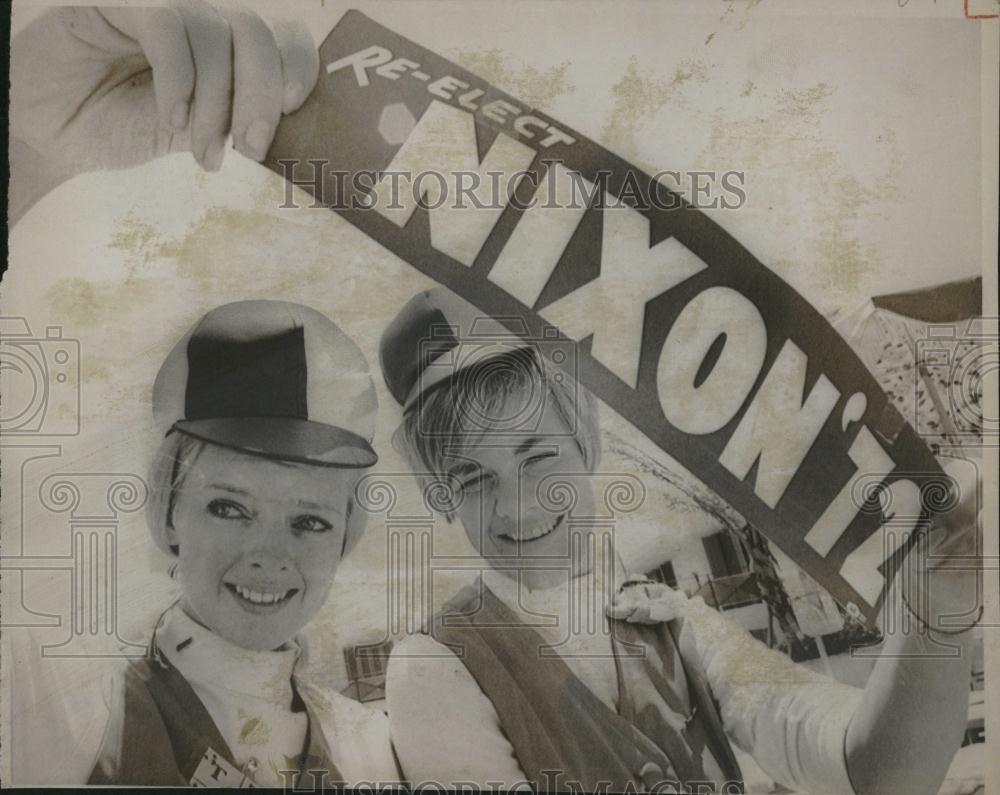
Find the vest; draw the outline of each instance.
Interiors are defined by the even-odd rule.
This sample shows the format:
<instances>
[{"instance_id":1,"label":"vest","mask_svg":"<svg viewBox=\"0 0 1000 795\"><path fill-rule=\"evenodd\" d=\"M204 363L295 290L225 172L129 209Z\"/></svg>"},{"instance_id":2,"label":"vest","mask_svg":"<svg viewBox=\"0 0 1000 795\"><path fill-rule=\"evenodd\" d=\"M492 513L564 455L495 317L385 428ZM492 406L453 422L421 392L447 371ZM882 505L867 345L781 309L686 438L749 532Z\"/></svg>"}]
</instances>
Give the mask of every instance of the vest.
<instances>
[{"instance_id":1,"label":"vest","mask_svg":"<svg viewBox=\"0 0 1000 795\"><path fill-rule=\"evenodd\" d=\"M527 780L538 790L629 791L743 792L742 774L723 728L717 707L699 666L686 664L677 642L682 630L681 620L647 626L612 620L612 639L618 676L619 702L617 714L592 693L542 638L486 587L465 587L431 622L430 634L457 654L494 706ZM708 752L725 778L720 782L706 775L703 763Z\"/></svg>"},{"instance_id":2,"label":"vest","mask_svg":"<svg viewBox=\"0 0 1000 795\"><path fill-rule=\"evenodd\" d=\"M151 654L129 663L125 671L124 714L120 736L114 731L106 734L95 766L88 780L90 785L254 787L250 772L239 769L227 744L202 703L187 680L160 655ZM295 694L308 714L308 728L305 752L301 755L293 786L313 788L343 784L342 777L332 762L321 727L306 701Z\"/></svg>"}]
</instances>

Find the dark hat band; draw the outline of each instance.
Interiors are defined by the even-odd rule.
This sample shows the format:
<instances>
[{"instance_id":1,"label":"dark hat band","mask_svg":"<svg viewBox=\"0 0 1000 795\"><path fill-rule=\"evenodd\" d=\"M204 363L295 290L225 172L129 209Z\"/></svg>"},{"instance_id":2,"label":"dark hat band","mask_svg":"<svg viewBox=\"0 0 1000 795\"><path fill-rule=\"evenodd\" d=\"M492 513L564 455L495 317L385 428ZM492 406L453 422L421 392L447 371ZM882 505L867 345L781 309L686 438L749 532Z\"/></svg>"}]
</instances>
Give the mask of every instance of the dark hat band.
<instances>
[{"instance_id":1,"label":"dark hat band","mask_svg":"<svg viewBox=\"0 0 1000 795\"><path fill-rule=\"evenodd\" d=\"M368 441L359 435L342 428L292 417L245 417L184 420L175 423L168 433L177 431L196 439L240 452L275 460L331 467L366 468L376 464L378 457Z\"/></svg>"}]
</instances>

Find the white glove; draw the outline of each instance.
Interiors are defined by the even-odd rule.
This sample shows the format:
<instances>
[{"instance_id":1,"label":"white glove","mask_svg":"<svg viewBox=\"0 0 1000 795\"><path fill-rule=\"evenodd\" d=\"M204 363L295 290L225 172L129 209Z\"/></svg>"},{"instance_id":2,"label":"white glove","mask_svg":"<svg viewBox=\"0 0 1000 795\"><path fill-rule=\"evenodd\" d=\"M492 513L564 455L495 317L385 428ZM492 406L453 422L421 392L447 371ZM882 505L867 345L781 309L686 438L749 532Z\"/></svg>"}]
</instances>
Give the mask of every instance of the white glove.
<instances>
[{"instance_id":1,"label":"white glove","mask_svg":"<svg viewBox=\"0 0 1000 795\"><path fill-rule=\"evenodd\" d=\"M609 617L634 623L652 624L671 621L681 615L688 606L689 599L682 591L676 590L664 584L643 578L630 578L622 587L606 611Z\"/></svg>"}]
</instances>

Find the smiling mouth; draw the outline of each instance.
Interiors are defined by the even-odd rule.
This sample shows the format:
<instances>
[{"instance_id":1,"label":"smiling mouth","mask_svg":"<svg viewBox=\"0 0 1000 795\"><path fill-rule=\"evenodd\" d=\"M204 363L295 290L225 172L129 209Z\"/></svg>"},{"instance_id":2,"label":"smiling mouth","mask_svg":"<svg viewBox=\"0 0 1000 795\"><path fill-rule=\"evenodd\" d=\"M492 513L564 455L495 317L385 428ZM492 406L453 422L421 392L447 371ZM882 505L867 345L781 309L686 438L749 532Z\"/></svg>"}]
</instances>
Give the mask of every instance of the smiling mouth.
<instances>
[{"instance_id":1,"label":"smiling mouth","mask_svg":"<svg viewBox=\"0 0 1000 795\"><path fill-rule=\"evenodd\" d=\"M224 583L225 587L229 590L240 605L249 612L260 613L274 612L282 608L299 590L294 588L278 592L261 591L230 583Z\"/></svg>"},{"instance_id":2,"label":"smiling mouth","mask_svg":"<svg viewBox=\"0 0 1000 795\"><path fill-rule=\"evenodd\" d=\"M523 527L518 531L514 531L517 535L502 533L497 534L499 537L512 542L527 543L539 540L552 533L555 529L561 525L566 515L562 513L560 516L546 523L538 523L527 527Z\"/></svg>"}]
</instances>

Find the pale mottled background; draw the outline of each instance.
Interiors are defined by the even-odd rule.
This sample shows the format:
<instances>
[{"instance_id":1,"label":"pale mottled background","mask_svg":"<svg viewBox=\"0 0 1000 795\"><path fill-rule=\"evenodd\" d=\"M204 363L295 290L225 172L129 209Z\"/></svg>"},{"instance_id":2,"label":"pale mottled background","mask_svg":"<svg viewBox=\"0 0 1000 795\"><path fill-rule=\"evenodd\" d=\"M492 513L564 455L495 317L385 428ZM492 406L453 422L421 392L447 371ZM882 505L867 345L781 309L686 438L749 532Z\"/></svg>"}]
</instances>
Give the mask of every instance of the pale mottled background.
<instances>
[{"instance_id":1,"label":"pale mottled background","mask_svg":"<svg viewBox=\"0 0 1000 795\"><path fill-rule=\"evenodd\" d=\"M372 18L461 65L647 170L744 169L749 203L738 211L707 211L734 237L826 313L853 307L873 295L979 274L982 247L981 202L980 23L962 19L960 3L909 2L781 3L776 2L644 4L551 3L346 3L282 2L280 12L304 15L319 43L348 7L360 8ZM154 444L149 413L150 387L160 362L175 340L208 308L227 301L267 296L306 303L330 314L362 345L378 382L381 407L377 443L385 473L406 471L387 443L399 416L377 373L376 340L389 317L428 281L328 210L277 210L285 188L276 176L230 150L219 174L201 173L189 154L172 156L132 171L79 177L46 197L10 233L12 271L3 284L4 315L25 315L36 334L53 324L81 342L83 434L61 443L61 456L24 464L25 451L4 449L4 554L66 555L67 518L41 508L32 485L51 472L143 472ZM385 628L385 532L376 522L343 570L313 640L332 682L343 682L339 645L379 639ZM138 640L173 594L166 557L151 549L141 515L124 520L119 532L120 636ZM626 560L641 570L652 556L683 558L685 543L697 544L705 520L684 505L653 500L618 539ZM24 577L25 608L55 615L65 611L68 588L66 574L38 572ZM650 455L665 458L610 416L607 425ZM442 550L469 552L459 534L443 525ZM14 32L37 12L36 3L16 4ZM4 619L23 609L6 578ZM409 480L389 478L406 490Z\"/></svg>"}]
</instances>

